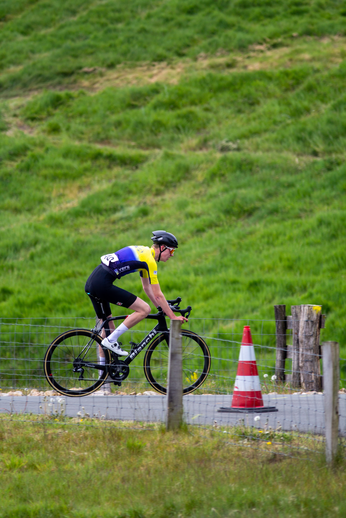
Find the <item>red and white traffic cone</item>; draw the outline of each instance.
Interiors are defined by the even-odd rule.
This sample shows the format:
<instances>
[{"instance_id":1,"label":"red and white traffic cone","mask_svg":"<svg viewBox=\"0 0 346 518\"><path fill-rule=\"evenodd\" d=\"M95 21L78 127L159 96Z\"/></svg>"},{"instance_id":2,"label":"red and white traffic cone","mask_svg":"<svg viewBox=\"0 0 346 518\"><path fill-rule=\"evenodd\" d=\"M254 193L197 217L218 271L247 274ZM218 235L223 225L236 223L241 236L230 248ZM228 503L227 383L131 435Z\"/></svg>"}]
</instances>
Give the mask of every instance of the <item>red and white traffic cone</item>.
<instances>
[{"instance_id":1,"label":"red and white traffic cone","mask_svg":"<svg viewBox=\"0 0 346 518\"><path fill-rule=\"evenodd\" d=\"M274 407L264 407L260 383L250 328L249 326L244 326L242 342L240 352L239 360L235 382L231 408L221 407L217 412L241 412L245 413L254 412L273 412L278 410Z\"/></svg>"}]
</instances>

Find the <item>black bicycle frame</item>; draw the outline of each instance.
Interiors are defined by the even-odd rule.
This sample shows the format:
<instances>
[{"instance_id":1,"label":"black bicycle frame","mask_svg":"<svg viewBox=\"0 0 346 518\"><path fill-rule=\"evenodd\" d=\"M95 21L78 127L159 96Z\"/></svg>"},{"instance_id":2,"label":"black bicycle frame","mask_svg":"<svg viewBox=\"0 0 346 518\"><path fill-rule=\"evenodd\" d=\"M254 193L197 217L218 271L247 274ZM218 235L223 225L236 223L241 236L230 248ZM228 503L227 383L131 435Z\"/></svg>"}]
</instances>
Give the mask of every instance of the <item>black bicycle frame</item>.
<instances>
[{"instance_id":1,"label":"black bicycle frame","mask_svg":"<svg viewBox=\"0 0 346 518\"><path fill-rule=\"evenodd\" d=\"M153 315L149 315L145 318L149 319L158 320L158 323L146 336L131 352L122 363L128 365L130 364L151 341L157 334L162 333L167 334L167 345L168 343L168 335L169 331L167 325L164 314L158 313ZM94 330L97 334L101 332L103 328L105 329L107 336L110 331L108 325L109 321L124 320L124 316L117 316L115 317L107 318L103 323L100 328L95 328ZM89 362L83 362L82 365L90 368L94 368L103 371L108 369L108 365L96 364Z\"/></svg>"}]
</instances>

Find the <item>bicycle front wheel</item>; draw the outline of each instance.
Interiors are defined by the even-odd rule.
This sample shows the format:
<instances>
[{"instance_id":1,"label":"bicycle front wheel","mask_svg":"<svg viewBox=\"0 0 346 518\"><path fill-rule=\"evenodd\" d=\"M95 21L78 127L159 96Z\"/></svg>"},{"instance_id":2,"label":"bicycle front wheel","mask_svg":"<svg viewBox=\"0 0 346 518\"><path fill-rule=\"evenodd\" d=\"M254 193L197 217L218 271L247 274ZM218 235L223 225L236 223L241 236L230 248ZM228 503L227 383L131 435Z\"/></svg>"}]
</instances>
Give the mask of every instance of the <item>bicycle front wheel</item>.
<instances>
[{"instance_id":1,"label":"bicycle front wheel","mask_svg":"<svg viewBox=\"0 0 346 518\"><path fill-rule=\"evenodd\" d=\"M211 359L210 352L207 345L201 337L190 331L186 330L182 330L182 356L183 378L183 395L189 394L200 387L207 377L209 373L211 365ZM144 371L147 379L154 389L163 394L167 393L168 368L169 350L169 333L164 333L155 337L147 349L144 360Z\"/></svg>"},{"instance_id":2,"label":"bicycle front wheel","mask_svg":"<svg viewBox=\"0 0 346 518\"><path fill-rule=\"evenodd\" d=\"M76 329L67 331L58 336L50 345L46 352L44 359L44 372L47 380L53 389L66 396L85 396L94 392L103 384L108 375L105 370L100 370L96 367L100 364L100 355L105 357L105 363L110 365L111 359L110 352L104 349L102 350L100 345L102 338L91 331L86 329Z\"/></svg>"}]
</instances>

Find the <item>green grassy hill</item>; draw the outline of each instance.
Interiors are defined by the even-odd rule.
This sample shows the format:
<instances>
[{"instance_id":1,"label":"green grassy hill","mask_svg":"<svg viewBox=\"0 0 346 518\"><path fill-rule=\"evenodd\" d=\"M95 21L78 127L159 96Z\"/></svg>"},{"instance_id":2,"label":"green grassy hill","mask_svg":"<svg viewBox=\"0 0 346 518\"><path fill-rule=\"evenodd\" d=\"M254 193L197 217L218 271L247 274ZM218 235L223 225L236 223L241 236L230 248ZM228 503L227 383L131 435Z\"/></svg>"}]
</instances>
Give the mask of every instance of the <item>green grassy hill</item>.
<instances>
[{"instance_id":1,"label":"green grassy hill","mask_svg":"<svg viewBox=\"0 0 346 518\"><path fill-rule=\"evenodd\" d=\"M328 318L323 337L346 344L345 283L346 101L346 9L343 1L319 0L272 1L150 0L109 1L83 0L0 0L0 269L0 316L92 315L91 305L84 293L84 282L103 254L129 244L150 244L151 231L162 227L178 235L180 246L172 261L160 267L160 281L167 298L180 296L194 308L192 317L273 318L273 304L321 303ZM121 285L140 294L139 279L131 275Z\"/></svg>"}]
</instances>

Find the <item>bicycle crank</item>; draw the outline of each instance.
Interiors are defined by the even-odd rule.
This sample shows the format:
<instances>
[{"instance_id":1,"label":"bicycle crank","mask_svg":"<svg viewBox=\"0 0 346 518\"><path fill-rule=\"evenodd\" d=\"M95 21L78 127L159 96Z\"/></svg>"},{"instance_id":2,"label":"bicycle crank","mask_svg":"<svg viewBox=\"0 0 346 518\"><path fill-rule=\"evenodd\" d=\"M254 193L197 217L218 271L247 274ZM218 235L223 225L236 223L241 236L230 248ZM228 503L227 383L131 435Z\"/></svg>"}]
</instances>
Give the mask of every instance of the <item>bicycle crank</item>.
<instances>
[{"instance_id":1,"label":"bicycle crank","mask_svg":"<svg viewBox=\"0 0 346 518\"><path fill-rule=\"evenodd\" d=\"M109 374L112 379L113 380L117 382L121 382L127 378L130 370L128 365L118 360L114 360L109 367Z\"/></svg>"}]
</instances>

